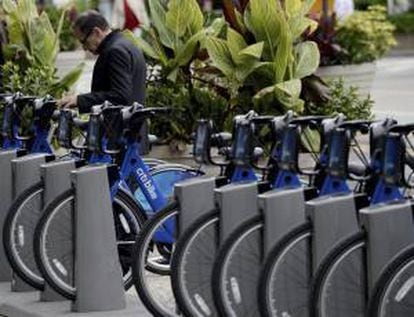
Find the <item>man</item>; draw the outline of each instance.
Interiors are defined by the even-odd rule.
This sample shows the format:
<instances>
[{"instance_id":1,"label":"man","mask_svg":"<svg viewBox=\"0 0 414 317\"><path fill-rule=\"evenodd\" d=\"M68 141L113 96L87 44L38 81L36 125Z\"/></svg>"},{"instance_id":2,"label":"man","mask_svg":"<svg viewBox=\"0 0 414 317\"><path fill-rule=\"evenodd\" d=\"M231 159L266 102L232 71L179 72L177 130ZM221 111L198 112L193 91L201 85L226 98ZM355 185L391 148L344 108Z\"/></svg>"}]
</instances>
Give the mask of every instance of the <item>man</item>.
<instances>
[{"instance_id":1,"label":"man","mask_svg":"<svg viewBox=\"0 0 414 317\"><path fill-rule=\"evenodd\" d=\"M91 107L95 105L100 104L107 100L114 104L127 106L135 102L144 103L145 95L146 65L144 57L141 51L118 31L112 31L104 17L97 12L90 10L80 15L76 20L74 24L74 35L80 42L85 50L99 56L94 66L91 92L84 94L67 96L58 101L58 105L62 107L78 107L81 113L90 112Z\"/></svg>"}]
</instances>

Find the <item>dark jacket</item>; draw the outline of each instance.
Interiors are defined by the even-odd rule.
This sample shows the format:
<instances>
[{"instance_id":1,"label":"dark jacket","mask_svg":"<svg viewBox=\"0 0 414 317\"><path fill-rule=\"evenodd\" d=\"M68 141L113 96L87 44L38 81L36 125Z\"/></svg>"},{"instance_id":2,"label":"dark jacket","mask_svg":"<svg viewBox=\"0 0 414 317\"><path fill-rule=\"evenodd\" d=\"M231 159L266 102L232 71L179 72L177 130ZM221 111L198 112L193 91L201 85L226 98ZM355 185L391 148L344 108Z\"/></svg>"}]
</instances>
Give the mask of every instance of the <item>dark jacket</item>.
<instances>
[{"instance_id":1,"label":"dark jacket","mask_svg":"<svg viewBox=\"0 0 414 317\"><path fill-rule=\"evenodd\" d=\"M136 101L142 104L144 103L145 95L146 65L144 57L141 51L118 31L112 31L101 43L98 48L98 52L99 56L94 66L91 93L82 94L77 97L77 104L81 113L90 112L91 106L103 103L106 100L118 105L130 105Z\"/></svg>"}]
</instances>

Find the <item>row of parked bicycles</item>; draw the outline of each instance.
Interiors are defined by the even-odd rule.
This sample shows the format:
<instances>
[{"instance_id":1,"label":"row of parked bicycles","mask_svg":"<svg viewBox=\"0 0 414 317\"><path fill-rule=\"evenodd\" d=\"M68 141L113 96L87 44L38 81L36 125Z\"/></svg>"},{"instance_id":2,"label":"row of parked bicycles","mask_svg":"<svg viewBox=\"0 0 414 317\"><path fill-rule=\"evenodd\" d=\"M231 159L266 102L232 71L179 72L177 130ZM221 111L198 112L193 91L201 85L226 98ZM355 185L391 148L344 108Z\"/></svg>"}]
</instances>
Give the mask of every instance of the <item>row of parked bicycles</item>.
<instances>
[{"instance_id":1,"label":"row of parked bicycles","mask_svg":"<svg viewBox=\"0 0 414 317\"><path fill-rule=\"evenodd\" d=\"M297 116L290 112L282 116L261 116L253 111L235 116L231 133L217 131L212 120L200 119L194 135L193 155L198 167L171 164L155 159L142 158L141 149L144 142L154 142L157 137L141 134L145 121L170 113L169 108L145 108L137 104L126 107L106 103L95 106L87 119L80 118L73 110L57 109L55 100L49 97L30 97L17 94L0 96L3 110L2 135L2 150L17 150L22 155L33 153L54 153L50 141L52 133L65 154L61 156L55 153L51 160L75 160L77 168L86 164L110 164L118 167L110 187L118 252L126 291L134 285L143 303L154 316L414 316L414 239L394 244L405 245L397 251L389 251L385 242L383 252L391 254L378 273L372 274L371 241L375 230L364 221L364 214L378 214L385 208L408 208L411 217L411 180L414 168L413 146L410 137L414 131L414 124L400 125L393 119L375 120L347 120L345 115L321 116ZM74 243L74 189L69 189L41 208L46 180L42 180L27 189L15 199L9 210L3 230L3 244L8 259L15 273L32 287L42 291L47 285L69 300L75 300L77 295L74 273L76 254ZM192 192L192 197L179 197L173 190L182 183L195 187L207 180L213 184L208 190ZM188 201L196 202L204 199L211 202L206 210L195 212L188 207ZM384 240L395 241L401 238L401 231L394 229L384 232ZM202 167L207 165L217 166L216 177L206 176ZM314 215L315 206L327 206L323 217ZM191 222L183 226L181 219L191 214ZM341 214L347 215L350 224L342 222ZM341 230L348 226L353 230Z\"/></svg>"}]
</instances>

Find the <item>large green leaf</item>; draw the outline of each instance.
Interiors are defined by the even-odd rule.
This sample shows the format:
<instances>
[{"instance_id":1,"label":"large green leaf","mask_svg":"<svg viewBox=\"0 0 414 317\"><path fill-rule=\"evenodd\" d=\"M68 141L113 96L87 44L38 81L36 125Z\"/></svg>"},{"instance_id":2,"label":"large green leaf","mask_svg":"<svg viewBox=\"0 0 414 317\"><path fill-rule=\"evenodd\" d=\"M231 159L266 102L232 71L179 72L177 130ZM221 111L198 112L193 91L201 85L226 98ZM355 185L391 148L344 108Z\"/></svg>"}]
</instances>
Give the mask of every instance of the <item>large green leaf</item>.
<instances>
[{"instance_id":1,"label":"large green leaf","mask_svg":"<svg viewBox=\"0 0 414 317\"><path fill-rule=\"evenodd\" d=\"M264 44L265 43L261 42L249 46L245 48L239 52L239 56L244 57L250 57L254 58L258 60L261 58L263 50Z\"/></svg>"},{"instance_id":2,"label":"large green leaf","mask_svg":"<svg viewBox=\"0 0 414 317\"><path fill-rule=\"evenodd\" d=\"M300 0L288 0L286 1L285 2L285 6L286 12L289 17L293 16L297 14L301 11L302 5L302 1Z\"/></svg>"},{"instance_id":3,"label":"large green leaf","mask_svg":"<svg viewBox=\"0 0 414 317\"><path fill-rule=\"evenodd\" d=\"M231 28L227 28L227 44L231 54L233 60L237 63L239 62L239 55L240 51L241 51L247 47L247 44L244 39L243 36L236 31Z\"/></svg>"},{"instance_id":4,"label":"large green leaf","mask_svg":"<svg viewBox=\"0 0 414 317\"><path fill-rule=\"evenodd\" d=\"M16 2L15 2L12 0L3 0L2 3L3 10L4 10L6 14L10 14L16 10Z\"/></svg>"},{"instance_id":5,"label":"large green leaf","mask_svg":"<svg viewBox=\"0 0 414 317\"><path fill-rule=\"evenodd\" d=\"M145 55L151 58L156 60L160 60L160 58L153 46L152 46L142 38L140 37L135 36L130 30L123 30L123 35L129 40L141 49Z\"/></svg>"},{"instance_id":6,"label":"large green leaf","mask_svg":"<svg viewBox=\"0 0 414 317\"><path fill-rule=\"evenodd\" d=\"M166 23L166 11L163 5L160 0L150 0L149 3L150 15L151 21L157 31L158 34L163 45L169 48L174 49L175 37L172 31L167 28Z\"/></svg>"},{"instance_id":7,"label":"large green leaf","mask_svg":"<svg viewBox=\"0 0 414 317\"><path fill-rule=\"evenodd\" d=\"M29 22L29 30L26 32L31 39L32 47L31 51L33 56L35 60L38 65L49 65L50 67L54 67L55 59L59 50L58 42L56 34L54 31L47 14L44 11L40 16L34 19Z\"/></svg>"},{"instance_id":8,"label":"large green leaf","mask_svg":"<svg viewBox=\"0 0 414 317\"><path fill-rule=\"evenodd\" d=\"M202 30L203 28L204 22L204 18L203 13L200 7L200 6L196 0L186 0L189 10L189 18L188 29L191 36L196 34Z\"/></svg>"},{"instance_id":9,"label":"large green leaf","mask_svg":"<svg viewBox=\"0 0 414 317\"><path fill-rule=\"evenodd\" d=\"M191 60L196 51L197 45L205 36L205 34L203 30L201 30L201 31L194 35L189 39L187 41L184 45L180 47L175 58L177 66L186 66Z\"/></svg>"},{"instance_id":10,"label":"large green leaf","mask_svg":"<svg viewBox=\"0 0 414 317\"><path fill-rule=\"evenodd\" d=\"M296 60L296 64L294 74L294 78L299 79L310 75L315 72L319 65L320 59L320 55L318 47L315 42L309 41L308 41L297 44L295 47Z\"/></svg>"},{"instance_id":11,"label":"large green leaf","mask_svg":"<svg viewBox=\"0 0 414 317\"><path fill-rule=\"evenodd\" d=\"M242 85L250 74L252 73L262 65L262 63L258 61L253 58L247 60L243 63L242 67L236 67L234 72L234 76L239 86L243 86Z\"/></svg>"},{"instance_id":12,"label":"large green leaf","mask_svg":"<svg viewBox=\"0 0 414 317\"><path fill-rule=\"evenodd\" d=\"M230 80L234 79L234 74L235 66L232 60L232 56L228 47L226 41L213 37L209 37L207 41L207 47L208 53L215 67L216 67Z\"/></svg>"},{"instance_id":13,"label":"large green leaf","mask_svg":"<svg viewBox=\"0 0 414 317\"><path fill-rule=\"evenodd\" d=\"M165 16L166 25L173 33L176 39L182 37L185 33L187 29L189 19L191 19L189 8L187 1L191 0L170 0L168 4L168 8L167 12Z\"/></svg>"},{"instance_id":14,"label":"large green leaf","mask_svg":"<svg viewBox=\"0 0 414 317\"><path fill-rule=\"evenodd\" d=\"M282 97L286 96L295 98L299 98L301 91L302 87L301 82L299 79L295 79L287 81L280 83L279 83L274 86L276 95Z\"/></svg>"},{"instance_id":15,"label":"large green leaf","mask_svg":"<svg viewBox=\"0 0 414 317\"><path fill-rule=\"evenodd\" d=\"M281 28L281 24L283 21L283 14L278 10L277 1L271 0L251 0L244 16L245 23L250 32L253 33L257 42L264 41L265 60L274 60L276 56L277 46L279 45L280 39L283 34Z\"/></svg>"},{"instance_id":16,"label":"large green leaf","mask_svg":"<svg viewBox=\"0 0 414 317\"><path fill-rule=\"evenodd\" d=\"M273 60L275 65L274 67L275 71L275 83L279 83L285 81L285 76L291 57L293 47L291 35L286 24L282 24L282 29L284 33L280 40L275 56Z\"/></svg>"},{"instance_id":17,"label":"large green leaf","mask_svg":"<svg viewBox=\"0 0 414 317\"><path fill-rule=\"evenodd\" d=\"M308 31L312 33L317 29L318 25L318 24L315 20L307 18L308 17L300 16L299 15L294 17L289 20L289 26L294 40L299 39L306 30L310 30Z\"/></svg>"}]
</instances>

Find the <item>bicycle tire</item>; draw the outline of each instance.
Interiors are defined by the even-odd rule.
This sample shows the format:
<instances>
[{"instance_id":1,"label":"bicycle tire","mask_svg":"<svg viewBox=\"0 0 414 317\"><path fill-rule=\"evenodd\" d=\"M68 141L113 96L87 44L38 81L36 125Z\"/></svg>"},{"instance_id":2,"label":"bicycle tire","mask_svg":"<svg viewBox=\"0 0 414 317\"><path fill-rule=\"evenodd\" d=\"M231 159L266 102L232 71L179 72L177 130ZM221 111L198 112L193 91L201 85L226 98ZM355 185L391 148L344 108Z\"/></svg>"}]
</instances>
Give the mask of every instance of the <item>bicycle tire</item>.
<instances>
[{"instance_id":1,"label":"bicycle tire","mask_svg":"<svg viewBox=\"0 0 414 317\"><path fill-rule=\"evenodd\" d=\"M312 316L327 317L333 314L337 317L346 316L365 316L367 297L366 269L365 264L365 246L366 236L365 232L361 231L345 239L336 246L323 260L315 273L311 289L311 308Z\"/></svg>"},{"instance_id":2,"label":"bicycle tire","mask_svg":"<svg viewBox=\"0 0 414 317\"><path fill-rule=\"evenodd\" d=\"M216 253L218 248L218 230L219 214L218 210L212 210L194 222L180 237L176 244L171 263L171 283L178 307L184 316L219 316L213 300L212 287L211 283L212 271ZM190 271L189 264L191 264L198 268L198 272L192 276L191 286L201 291L192 294L189 285L185 279ZM189 256L191 247L195 246L194 242L199 242L203 244L190 252L198 253ZM199 263L192 263L191 259Z\"/></svg>"},{"instance_id":3,"label":"bicycle tire","mask_svg":"<svg viewBox=\"0 0 414 317\"><path fill-rule=\"evenodd\" d=\"M22 192L13 202L7 214L3 229L3 244L6 256L14 272L26 283L36 289L42 291L44 288L44 280L36 265L34 257L33 246L32 242L34 237L35 225L40 218L42 207L42 203L44 188L44 181L40 181Z\"/></svg>"},{"instance_id":4,"label":"bicycle tire","mask_svg":"<svg viewBox=\"0 0 414 317\"><path fill-rule=\"evenodd\" d=\"M257 300L258 296L257 292L261 268L263 264L263 241L262 237L263 231L263 216L257 216L244 222L233 231L220 248L213 269L213 291L214 301L221 316L250 316L248 317L260 316L260 313Z\"/></svg>"},{"instance_id":5,"label":"bicycle tire","mask_svg":"<svg viewBox=\"0 0 414 317\"><path fill-rule=\"evenodd\" d=\"M73 214L74 212L72 204L75 198L75 192L73 188L60 195L49 204L45 208L42 216L35 230L34 249L36 262L38 267L46 281L57 293L70 300L76 300L76 286L69 285L68 282L61 280L65 276L73 283L73 254L74 250L73 241L73 226L67 226L67 223L73 223ZM59 251L67 251L63 258L66 261L70 261L68 270L57 257L48 262L48 255L45 238L50 224L53 220L59 210L63 210L68 218L64 225L60 229L66 229L66 240L64 240L67 244L65 248L60 248ZM121 188L117 193L114 199L114 203L118 203L132 217L137 230L141 228L146 219L139 210L138 206L133 199L124 191ZM130 268L131 262L130 256L123 256L122 251L118 246L118 251L120 255L121 268L123 269L124 281L124 286L127 291L132 285L132 273L128 271L125 274L125 266ZM120 217L120 226L130 225L123 222L128 220L124 220ZM58 230L60 238L64 234L63 230ZM68 210L60 209L64 205ZM61 274L57 274L56 269Z\"/></svg>"},{"instance_id":6,"label":"bicycle tire","mask_svg":"<svg viewBox=\"0 0 414 317\"><path fill-rule=\"evenodd\" d=\"M145 306L154 316L159 317L171 316L171 308L163 306L158 299L162 290L158 289L159 292L155 293L151 291L151 286L147 284L146 276L149 270L147 262L148 250L151 247L153 236L163 222L168 220L178 215L178 202L172 202L159 212L150 220L146 223L137 237L133 254L133 263L132 267L133 271L134 283L137 292L142 302ZM162 291L165 292L165 282ZM171 297L173 297L171 292Z\"/></svg>"},{"instance_id":7,"label":"bicycle tire","mask_svg":"<svg viewBox=\"0 0 414 317\"><path fill-rule=\"evenodd\" d=\"M260 277L259 290L259 305L262 316L296 316L294 317L308 316L309 310L309 289L311 273L311 250L310 241L312 233L312 227L311 223L306 223L293 229L282 238L269 253L267 257ZM282 264L286 264L286 269L282 273L275 282L277 270L283 269ZM293 259L297 265L291 265ZM293 272L287 272L290 268ZM297 243L304 242L300 244ZM295 249L292 248L299 247Z\"/></svg>"},{"instance_id":8,"label":"bicycle tire","mask_svg":"<svg viewBox=\"0 0 414 317\"><path fill-rule=\"evenodd\" d=\"M411 246L400 253L384 268L375 284L369 300L367 317L381 317L386 316L391 317L413 316L414 312L414 299L413 284L414 280L413 276L414 256L414 247ZM410 269L407 276L403 276L408 267ZM395 293L394 286L398 286ZM390 297L386 297L389 295L394 295Z\"/></svg>"}]
</instances>

